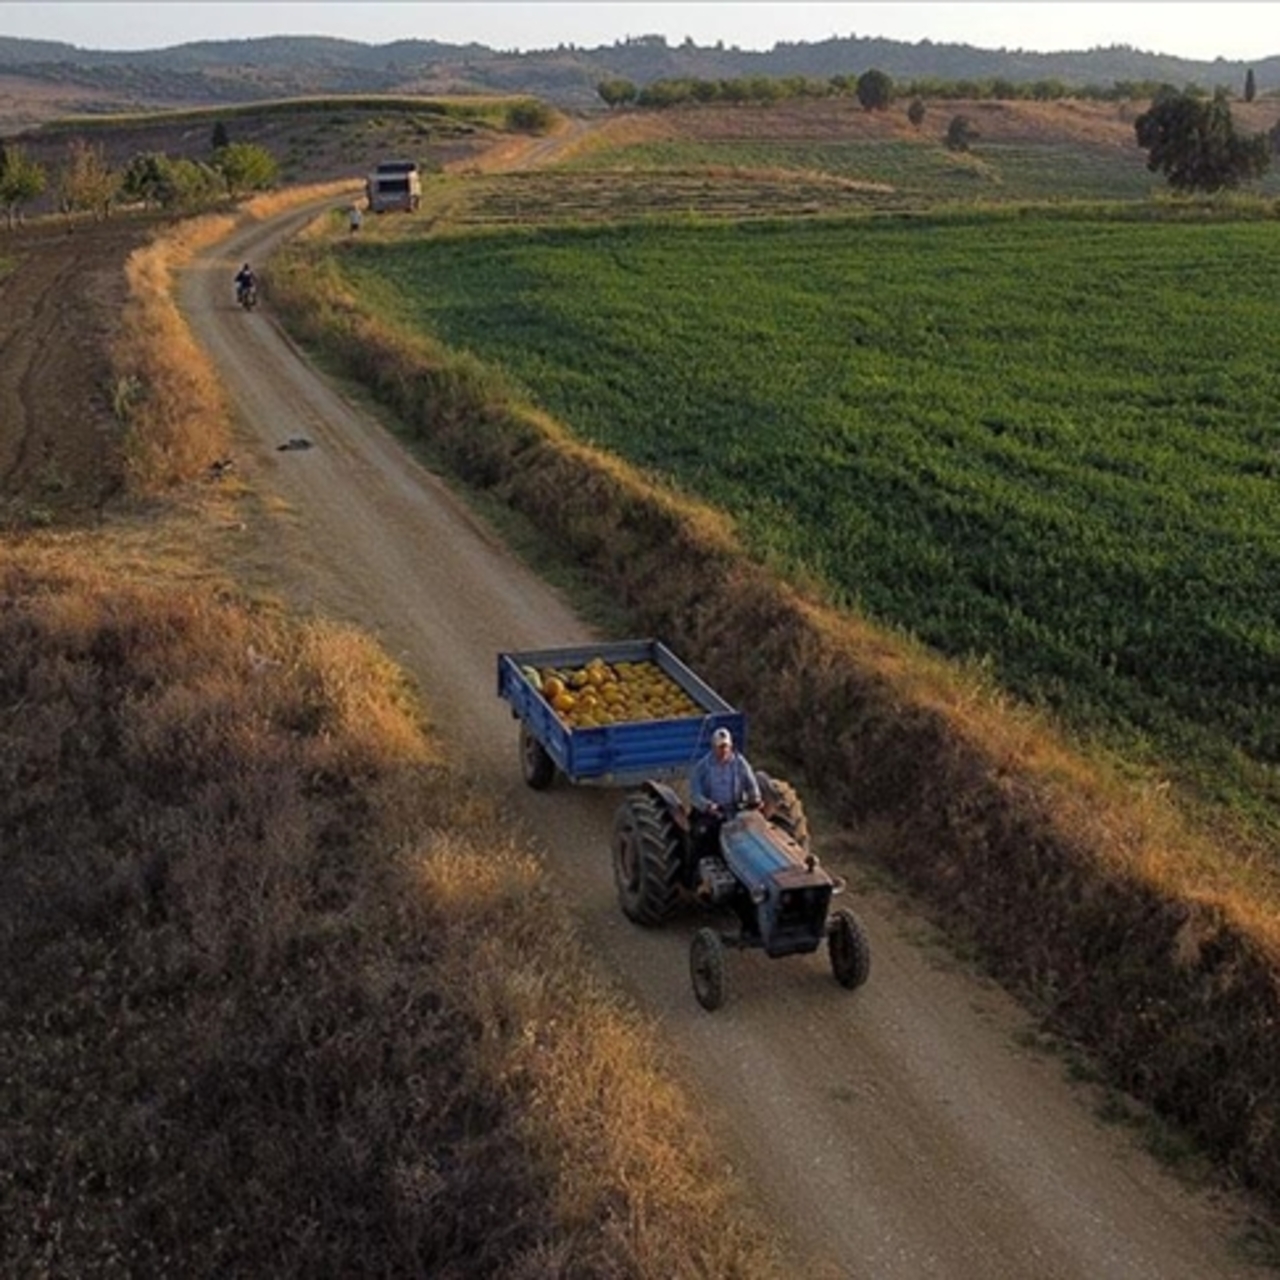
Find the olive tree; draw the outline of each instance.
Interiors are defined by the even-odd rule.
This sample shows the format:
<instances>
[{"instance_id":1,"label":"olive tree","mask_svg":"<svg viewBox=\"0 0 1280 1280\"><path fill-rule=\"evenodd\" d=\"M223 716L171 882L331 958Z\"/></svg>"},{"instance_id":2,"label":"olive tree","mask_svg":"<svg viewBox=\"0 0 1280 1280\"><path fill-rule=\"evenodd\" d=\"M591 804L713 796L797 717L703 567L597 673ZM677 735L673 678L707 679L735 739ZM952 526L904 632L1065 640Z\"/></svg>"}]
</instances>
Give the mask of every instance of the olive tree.
<instances>
[{"instance_id":1,"label":"olive tree","mask_svg":"<svg viewBox=\"0 0 1280 1280\"><path fill-rule=\"evenodd\" d=\"M1216 192L1262 176L1270 164L1270 146L1265 133L1243 138L1235 129L1225 89L1219 89L1210 99L1166 86L1158 92L1149 109L1134 121L1137 143L1148 151L1147 168L1152 172L1164 172L1171 187L1181 191Z\"/></svg>"},{"instance_id":2,"label":"olive tree","mask_svg":"<svg viewBox=\"0 0 1280 1280\"><path fill-rule=\"evenodd\" d=\"M212 167L221 174L229 194L234 198L249 191L264 190L272 186L276 179L278 170L274 157L264 148L256 144L232 143L214 153Z\"/></svg>"},{"instance_id":3,"label":"olive tree","mask_svg":"<svg viewBox=\"0 0 1280 1280\"><path fill-rule=\"evenodd\" d=\"M950 150L960 152L967 152L972 144L980 135L974 127L968 117L962 114L957 114L950 121L944 140L944 145Z\"/></svg>"},{"instance_id":4,"label":"olive tree","mask_svg":"<svg viewBox=\"0 0 1280 1280\"><path fill-rule=\"evenodd\" d=\"M22 207L40 195L46 187L46 173L40 165L27 157L21 146L14 145L7 148L0 148L0 204L5 208L8 228L12 230L21 215Z\"/></svg>"},{"instance_id":5,"label":"olive tree","mask_svg":"<svg viewBox=\"0 0 1280 1280\"><path fill-rule=\"evenodd\" d=\"M893 82L887 74L877 69L871 69L859 76L857 81L856 96L865 110L885 110L890 106L893 96Z\"/></svg>"},{"instance_id":6,"label":"olive tree","mask_svg":"<svg viewBox=\"0 0 1280 1280\"><path fill-rule=\"evenodd\" d=\"M637 87L631 80L616 78L603 80L597 84L596 89L598 95L609 108L628 105L635 102L637 95Z\"/></svg>"},{"instance_id":7,"label":"olive tree","mask_svg":"<svg viewBox=\"0 0 1280 1280\"><path fill-rule=\"evenodd\" d=\"M174 159L162 153L140 153L131 160L122 175L121 191L125 198L167 209L189 210L209 206L226 197L224 177L207 165L184 158Z\"/></svg>"},{"instance_id":8,"label":"olive tree","mask_svg":"<svg viewBox=\"0 0 1280 1280\"><path fill-rule=\"evenodd\" d=\"M541 134L547 133L553 125L555 118L552 108L543 101L536 99L527 99L510 104L506 110L505 119L506 127L514 131Z\"/></svg>"},{"instance_id":9,"label":"olive tree","mask_svg":"<svg viewBox=\"0 0 1280 1280\"><path fill-rule=\"evenodd\" d=\"M67 159L58 176L56 191L59 209L68 216L79 211L91 211L96 221L109 216L111 205L119 190L119 176L108 167L102 147L91 145L80 139L74 139L69 143Z\"/></svg>"}]
</instances>

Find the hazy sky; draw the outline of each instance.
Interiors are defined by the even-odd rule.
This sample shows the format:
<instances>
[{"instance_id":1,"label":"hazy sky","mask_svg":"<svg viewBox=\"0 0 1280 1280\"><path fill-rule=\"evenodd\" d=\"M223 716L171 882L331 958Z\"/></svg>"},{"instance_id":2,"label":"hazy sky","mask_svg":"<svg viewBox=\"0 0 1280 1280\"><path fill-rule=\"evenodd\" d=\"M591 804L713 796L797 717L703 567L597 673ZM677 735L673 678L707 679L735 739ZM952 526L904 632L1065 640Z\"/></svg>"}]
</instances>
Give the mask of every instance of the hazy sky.
<instances>
[{"instance_id":1,"label":"hazy sky","mask_svg":"<svg viewBox=\"0 0 1280 1280\"><path fill-rule=\"evenodd\" d=\"M1143 50L1198 59L1256 60L1280 54L1280 5L1271 0L1244 2L1157 0L1059 3L1034 0L936 3L926 0L864 4L854 0L650 0L646 4L620 0L347 0L239 0L235 2L196 0L0 0L0 35L57 40L94 50L161 48L197 40L255 37L274 34L335 36L375 45L411 37L463 44L473 41L497 49L545 49L561 43L592 47L639 35L662 34L673 44L690 37L701 46L721 41L745 49L770 49L778 41L818 41L834 36L880 36L898 40L966 43L977 47L1054 51L1126 44Z\"/></svg>"}]
</instances>

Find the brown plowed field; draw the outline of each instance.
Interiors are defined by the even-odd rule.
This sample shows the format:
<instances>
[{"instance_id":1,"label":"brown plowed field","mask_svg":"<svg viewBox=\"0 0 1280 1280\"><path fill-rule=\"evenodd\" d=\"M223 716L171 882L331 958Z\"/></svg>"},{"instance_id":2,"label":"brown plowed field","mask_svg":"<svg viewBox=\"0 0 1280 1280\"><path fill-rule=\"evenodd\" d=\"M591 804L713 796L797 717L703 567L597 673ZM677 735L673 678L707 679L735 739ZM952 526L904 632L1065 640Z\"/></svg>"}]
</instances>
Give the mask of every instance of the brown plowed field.
<instances>
[{"instance_id":1,"label":"brown plowed field","mask_svg":"<svg viewBox=\"0 0 1280 1280\"><path fill-rule=\"evenodd\" d=\"M0 516L6 526L95 517L120 484L118 426L113 412L108 343L125 299L124 260L151 235L152 223L133 217L75 224L70 230L63 220L40 220L0 237Z\"/></svg>"}]
</instances>

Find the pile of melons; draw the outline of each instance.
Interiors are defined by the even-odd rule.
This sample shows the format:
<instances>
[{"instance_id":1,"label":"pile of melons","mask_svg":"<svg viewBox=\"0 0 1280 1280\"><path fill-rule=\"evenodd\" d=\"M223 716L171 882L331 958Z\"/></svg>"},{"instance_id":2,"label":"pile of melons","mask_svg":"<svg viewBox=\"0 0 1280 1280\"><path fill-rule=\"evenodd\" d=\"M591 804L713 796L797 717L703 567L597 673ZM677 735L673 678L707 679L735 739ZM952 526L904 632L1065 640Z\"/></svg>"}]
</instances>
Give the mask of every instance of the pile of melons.
<instances>
[{"instance_id":1,"label":"pile of melons","mask_svg":"<svg viewBox=\"0 0 1280 1280\"><path fill-rule=\"evenodd\" d=\"M570 669L522 667L523 674L557 713L562 722L571 728L597 727L617 723L702 716L705 711L676 681L652 661L606 663L601 657L595 657L582 666Z\"/></svg>"}]
</instances>

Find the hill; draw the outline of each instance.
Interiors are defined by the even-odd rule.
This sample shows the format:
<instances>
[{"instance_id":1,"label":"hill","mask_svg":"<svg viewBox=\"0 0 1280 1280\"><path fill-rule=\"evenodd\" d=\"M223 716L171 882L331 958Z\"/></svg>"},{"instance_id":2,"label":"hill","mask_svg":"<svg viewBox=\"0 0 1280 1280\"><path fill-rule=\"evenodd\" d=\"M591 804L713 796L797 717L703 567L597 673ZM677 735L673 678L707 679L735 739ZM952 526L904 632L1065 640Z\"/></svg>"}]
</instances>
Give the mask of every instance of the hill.
<instances>
[{"instance_id":1,"label":"hill","mask_svg":"<svg viewBox=\"0 0 1280 1280\"><path fill-rule=\"evenodd\" d=\"M136 155L154 153L205 164L213 155L215 129L229 141L262 147L277 161L279 186L360 179L380 161L393 156L413 156L427 172L456 167L490 146L504 126L505 103L474 97L463 100L346 96L342 97L285 100L244 105L69 118L49 121L15 135L27 157L40 165L51 179L42 195L25 207L25 214L39 215L53 211L57 196L55 176L64 169L71 146L84 142L99 150L106 165L121 172Z\"/></svg>"},{"instance_id":2,"label":"hill","mask_svg":"<svg viewBox=\"0 0 1280 1280\"><path fill-rule=\"evenodd\" d=\"M1197 61L1121 46L1050 54L923 41L916 43L852 36L814 43L782 42L767 51L668 43L663 36L647 35L587 49L570 45L525 52L505 52L475 44L458 46L425 39L378 45L314 36L195 42L164 49L125 52L95 51L61 43L0 37L0 134L61 114L222 104L301 95L367 93L411 94L532 93L566 109L599 105L595 87L603 79L624 78L642 86L664 78L727 79L756 77L857 75L876 67L896 79L1055 81L1074 87L1144 81L1240 88L1252 68L1260 95L1280 90L1280 54L1253 64L1229 60Z\"/></svg>"}]
</instances>

